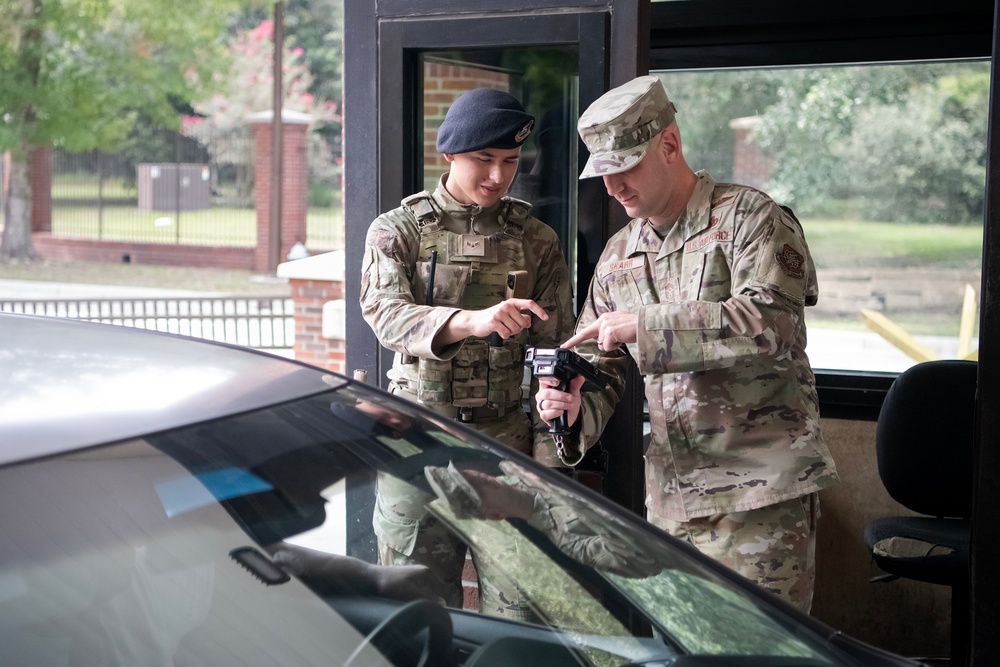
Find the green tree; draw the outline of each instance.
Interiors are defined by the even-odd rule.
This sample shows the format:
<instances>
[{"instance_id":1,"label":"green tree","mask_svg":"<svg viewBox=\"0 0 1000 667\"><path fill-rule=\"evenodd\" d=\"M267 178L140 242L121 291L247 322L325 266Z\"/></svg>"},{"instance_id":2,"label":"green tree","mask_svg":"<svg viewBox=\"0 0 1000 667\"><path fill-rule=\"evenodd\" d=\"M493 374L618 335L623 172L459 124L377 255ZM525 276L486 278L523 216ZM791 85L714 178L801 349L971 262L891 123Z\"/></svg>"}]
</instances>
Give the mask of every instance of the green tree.
<instances>
[{"instance_id":1,"label":"green tree","mask_svg":"<svg viewBox=\"0 0 1000 667\"><path fill-rule=\"evenodd\" d=\"M944 76L936 81L914 85L900 105L873 104L859 114L851 138L837 147L846 169L853 175L856 196L861 203L867 219L953 224L981 223L984 215L985 191L986 135L989 87L988 67L982 70Z\"/></svg>"},{"instance_id":2,"label":"green tree","mask_svg":"<svg viewBox=\"0 0 1000 667\"><path fill-rule=\"evenodd\" d=\"M35 148L58 147L73 151L92 149L113 150L124 140L139 113L164 125L178 126L181 114L177 110L177 101L201 97L205 88L214 84L214 75L221 64L227 17L239 7L241 0L176 0L166 3L156 0L0 0L0 16L5 17L0 29L0 150L9 151L11 160L0 261L34 259L30 231L32 193L28 175L28 157Z\"/></svg>"},{"instance_id":3,"label":"green tree","mask_svg":"<svg viewBox=\"0 0 1000 667\"><path fill-rule=\"evenodd\" d=\"M289 47L302 49L307 55L306 63L312 76L308 91L318 99L335 102L338 108L342 108L343 46L343 10L344 0L289 0L285 14L285 24ZM339 117L318 129L329 139L340 135L341 123Z\"/></svg>"},{"instance_id":4,"label":"green tree","mask_svg":"<svg viewBox=\"0 0 1000 667\"><path fill-rule=\"evenodd\" d=\"M758 115L775 103L782 78L769 69L747 72L717 71L671 72L659 74L677 111L677 121L681 132L683 149L688 163L695 169L705 169L720 181L731 181L733 168L733 133L728 121L739 118Z\"/></svg>"},{"instance_id":5,"label":"green tree","mask_svg":"<svg viewBox=\"0 0 1000 667\"><path fill-rule=\"evenodd\" d=\"M779 71L782 79L774 100L759 112L761 121L752 137L775 162L768 191L780 201L793 205L800 215L845 215L868 220L964 222L981 214L985 164L986 103L989 89L989 63L911 64ZM850 198L856 209L843 212L841 202Z\"/></svg>"}]
</instances>

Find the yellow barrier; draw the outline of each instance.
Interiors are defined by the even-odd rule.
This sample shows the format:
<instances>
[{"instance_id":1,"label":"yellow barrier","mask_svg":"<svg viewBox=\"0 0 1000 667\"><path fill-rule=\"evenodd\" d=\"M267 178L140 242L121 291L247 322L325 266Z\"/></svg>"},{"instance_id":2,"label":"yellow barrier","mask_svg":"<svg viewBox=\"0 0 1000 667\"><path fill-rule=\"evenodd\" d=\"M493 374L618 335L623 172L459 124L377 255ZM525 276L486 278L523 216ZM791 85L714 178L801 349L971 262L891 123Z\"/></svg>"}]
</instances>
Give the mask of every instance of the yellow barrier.
<instances>
[{"instance_id":1,"label":"yellow barrier","mask_svg":"<svg viewBox=\"0 0 1000 667\"><path fill-rule=\"evenodd\" d=\"M881 313L867 309L861 309L861 315L866 325L917 362L932 361L940 358L935 352L917 341L901 327ZM971 349L978 306L974 289L967 283L965 291L961 316L957 357L961 359L978 360L978 349Z\"/></svg>"}]
</instances>

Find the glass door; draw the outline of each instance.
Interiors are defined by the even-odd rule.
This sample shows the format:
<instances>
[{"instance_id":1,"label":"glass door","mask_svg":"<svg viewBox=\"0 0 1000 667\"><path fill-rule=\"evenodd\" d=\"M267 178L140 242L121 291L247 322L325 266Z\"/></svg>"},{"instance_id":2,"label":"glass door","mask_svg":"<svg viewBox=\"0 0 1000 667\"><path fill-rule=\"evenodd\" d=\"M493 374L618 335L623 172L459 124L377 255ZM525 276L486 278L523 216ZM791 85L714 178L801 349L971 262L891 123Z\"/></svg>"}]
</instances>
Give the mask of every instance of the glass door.
<instances>
[{"instance_id":1,"label":"glass door","mask_svg":"<svg viewBox=\"0 0 1000 667\"><path fill-rule=\"evenodd\" d=\"M598 179L577 180L586 154L575 131L578 114L605 91L647 70L648 3L641 0L550 0L543 9L530 0L428 0L416 4L405 0L373 0L345 4L345 206L347 370L366 370L369 382L384 386L393 355L381 347L361 315L357 299L366 230L375 217L398 206L403 198L425 189L433 190L446 165L435 149L436 132L449 106L464 91L484 85L513 93L536 118L535 132L522 148L521 168L509 194L533 204L532 214L557 231L574 280L573 290L578 308L588 289L594 266L606 240L624 221L608 218L608 199ZM642 510L641 444L642 440L642 401L632 388L620 405L607 431L614 434L614 460L608 467L605 483L609 496L638 513Z\"/></svg>"}]
</instances>

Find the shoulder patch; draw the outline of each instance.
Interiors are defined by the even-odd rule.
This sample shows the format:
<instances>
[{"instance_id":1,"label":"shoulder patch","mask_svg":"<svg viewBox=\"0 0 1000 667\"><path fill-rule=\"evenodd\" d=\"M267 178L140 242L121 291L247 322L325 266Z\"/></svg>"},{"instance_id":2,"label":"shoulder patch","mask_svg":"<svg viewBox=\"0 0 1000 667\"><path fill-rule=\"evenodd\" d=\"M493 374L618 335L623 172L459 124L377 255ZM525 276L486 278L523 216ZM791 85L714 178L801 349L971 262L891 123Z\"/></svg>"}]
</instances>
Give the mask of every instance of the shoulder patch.
<instances>
[{"instance_id":1,"label":"shoulder patch","mask_svg":"<svg viewBox=\"0 0 1000 667\"><path fill-rule=\"evenodd\" d=\"M790 245L786 243L780 249L775 252L775 260L781 268L784 273L790 277L798 279L804 277L805 257Z\"/></svg>"}]
</instances>

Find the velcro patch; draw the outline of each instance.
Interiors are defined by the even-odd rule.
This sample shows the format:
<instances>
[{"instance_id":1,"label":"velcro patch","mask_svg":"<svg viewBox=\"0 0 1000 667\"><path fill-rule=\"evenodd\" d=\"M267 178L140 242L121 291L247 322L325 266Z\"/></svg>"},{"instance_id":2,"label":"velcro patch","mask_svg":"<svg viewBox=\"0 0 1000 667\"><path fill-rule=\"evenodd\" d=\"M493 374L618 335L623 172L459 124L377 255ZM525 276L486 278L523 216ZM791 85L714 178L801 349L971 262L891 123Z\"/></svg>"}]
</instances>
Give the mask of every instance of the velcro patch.
<instances>
[{"instance_id":1,"label":"velcro patch","mask_svg":"<svg viewBox=\"0 0 1000 667\"><path fill-rule=\"evenodd\" d=\"M461 255L466 256L483 257L486 253L486 240L484 236L478 235L463 234L461 237Z\"/></svg>"},{"instance_id":2,"label":"velcro patch","mask_svg":"<svg viewBox=\"0 0 1000 667\"><path fill-rule=\"evenodd\" d=\"M804 275L804 270L805 260L803 255L786 243L779 250L775 252L775 259L786 275L795 278L802 278Z\"/></svg>"}]
</instances>

